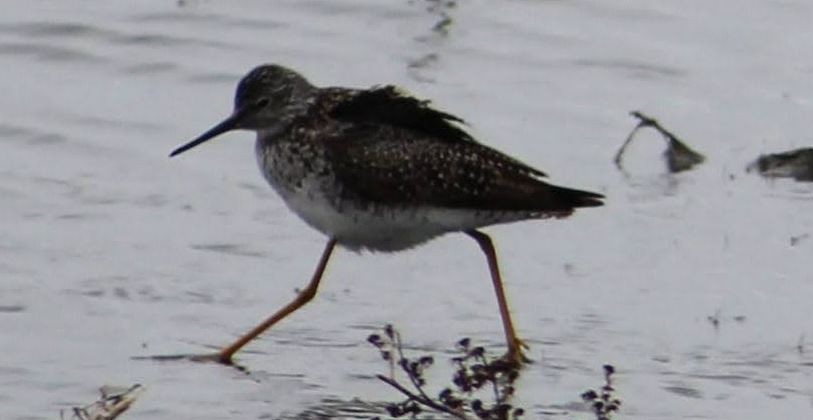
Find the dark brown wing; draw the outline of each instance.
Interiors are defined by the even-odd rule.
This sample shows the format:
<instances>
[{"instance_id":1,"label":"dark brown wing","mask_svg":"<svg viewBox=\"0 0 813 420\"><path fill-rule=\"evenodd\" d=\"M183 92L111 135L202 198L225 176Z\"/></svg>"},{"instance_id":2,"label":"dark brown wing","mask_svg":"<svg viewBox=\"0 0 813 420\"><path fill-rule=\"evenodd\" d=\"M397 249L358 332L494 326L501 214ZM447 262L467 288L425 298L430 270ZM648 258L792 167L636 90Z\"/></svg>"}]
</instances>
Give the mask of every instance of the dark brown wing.
<instances>
[{"instance_id":1,"label":"dark brown wing","mask_svg":"<svg viewBox=\"0 0 813 420\"><path fill-rule=\"evenodd\" d=\"M459 117L429 107L429 101L419 100L404 93L392 86L383 86L370 89L353 91L335 106L330 113L333 118L358 124L375 124L390 125L404 128L423 133L443 141L453 142L467 142L475 140L455 123L464 123Z\"/></svg>"},{"instance_id":2,"label":"dark brown wing","mask_svg":"<svg viewBox=\"0 0 813 420\"><path fill-rule=\"evenodd\" d=\"M369 123L347 125L328 142L328 152L340 182L345 188L344 194L350 198L360 198L366 201L395 205L409 205L415 203L450 208L561 213L567 213L576 207L601 205L602 195L554 186L541 181L540 172L482 144L472 141L447 142L429 135L423 131L403 128L399 125L385 125Z\"/></svg>"},{"instance_id":3,"label":"dark brown wing","mask_svg":"<svg viewBox=\"0 0 813 420\"><path fill-rule=\"evenodd\" d=\"M438 142L450 144L469 143L478 143L457 124L465 123L461 118L432 108L429 101L416 99L391 86L384 86L366 90L351 90L339 88L323 89L322 103L327 103L327 114L331 118L373 131L389 127L396 131L399 127L411 133L400 133L399 137L410 139L414 137L426 137ZM545 177L545 173L508 156L500 155L503 160L514 165L531 174Z\"/></svg>"}]
</instances>

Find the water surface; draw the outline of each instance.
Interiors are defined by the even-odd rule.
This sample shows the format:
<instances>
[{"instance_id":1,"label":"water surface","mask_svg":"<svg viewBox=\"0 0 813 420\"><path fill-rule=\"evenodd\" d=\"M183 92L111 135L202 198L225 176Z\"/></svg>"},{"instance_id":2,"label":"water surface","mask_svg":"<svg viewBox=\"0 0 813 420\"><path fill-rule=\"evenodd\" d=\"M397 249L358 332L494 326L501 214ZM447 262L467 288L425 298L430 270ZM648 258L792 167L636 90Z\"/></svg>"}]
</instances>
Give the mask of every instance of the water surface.
<instances>
[{"instance_id":1,"label":"water surface","mask_svg":"<svg viewBox=\"0 0 813 420\"><path fill-rule=\"evenodd\" d=\"M600 191L608 196L607 207L586 210L565 221L529 222L487 229L497 241L517 324L538 362L526 370L515 403L527 409L527 418L592 418L580 403L580 392L601 384L601 363L614 363L624 419L733 419L808 418L813 411L810 253L813 191L808 185L783 180L767 182L743 170L759 154L810 145L811 71L809 24L813 6L803 1L686 4L644 1L460 1L455 8L428 10L424 1L205 1L79 2L7 0L0 21L0 309L0 418L13 420L57 418L59 410L93 401L100 385L142 383L147 390L124 419L275 419L327 413L334 417L367 416L368 405L401 398L373 377L388 370L364 338L386 322L395 323L411 346L442 360L458 338L469 337L499 352L502 334L484 262L473 240L454 234L400 255L336 253L317 300L238 355L251 375L216 366L130 360L136 355L201 352L226 343L291 298L311 274L325 239L290 214L257 173L250 134L234 133L172 161L166 154L229 113L236 80L258 63L277 62L296 68L320 85L398 84L467 120L475 137L547 171L556 183ZM710 159L695 171L665 175L657 136L642 140L629 177L617 172L611 158L635 122L626 113L635 108L653 116ZM439 386L447 384L448 366L440 362L429 379Z\"/></svg>"}]
</instances>

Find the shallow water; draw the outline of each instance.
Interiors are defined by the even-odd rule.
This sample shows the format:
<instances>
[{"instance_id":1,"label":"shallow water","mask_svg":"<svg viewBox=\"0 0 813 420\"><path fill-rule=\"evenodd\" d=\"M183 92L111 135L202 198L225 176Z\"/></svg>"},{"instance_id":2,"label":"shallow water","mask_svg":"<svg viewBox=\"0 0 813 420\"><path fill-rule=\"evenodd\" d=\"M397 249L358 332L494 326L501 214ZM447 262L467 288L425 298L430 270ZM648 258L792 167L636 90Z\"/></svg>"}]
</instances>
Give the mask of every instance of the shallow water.
<instances>
[{"instance_id":1,"label":"shallow water","mask_svg":"<svg viewBox=\"0 0 813 420\"><path fill-rule=\"evenodd\" d=\"M516 404L527 409L526 418L592 418L578 398L583 390L601 385L601 363L613 363L625 419L733 419L808 418L813 412L813 332L810 321L813 286L810 269L813 186L782 180L769 182L743 171L758 154L808 145L812 93L809 24L813 6L804 0L702 3L634 1L505 2L463 1L449 10L427 10L426 2L326 1L206 1L79 2L7 0L0 21L0 195L0 419L56 419L60 410L92 401L100 385L142 383L148 389L122 419L197 419L272 418L369 417L370 405L401 398L373 376L388 369L364 338L388 321L397 325L409 345L441 359L464 335L498 352L502 335L484 261L473 241L451 235L401 255L336 253L317 300L239 354L250 375L219 366L130 360L135 355L201 352L226 343L291 298L309 277L325 240L288 212L257 172L249 133L232 134L174 160L166 154L229 113L235 82L258 62L279 62L298 69L320 85L398 84L467 119L477 138L545 170L556 183L605 192L608 206L583 211L568 220L519 223L487 229L497 241L516 321L536 360L521 379ZM665 175L658 136L645 134L627 158L631 173L626 177L613 167L612 155L636 122L626 114L636 108L654 117L709 159L695 171ZM449 368L440 362L429 382L445 386ZM453 21L436 29L446 12Z\"/></svg>"}]
</instances>

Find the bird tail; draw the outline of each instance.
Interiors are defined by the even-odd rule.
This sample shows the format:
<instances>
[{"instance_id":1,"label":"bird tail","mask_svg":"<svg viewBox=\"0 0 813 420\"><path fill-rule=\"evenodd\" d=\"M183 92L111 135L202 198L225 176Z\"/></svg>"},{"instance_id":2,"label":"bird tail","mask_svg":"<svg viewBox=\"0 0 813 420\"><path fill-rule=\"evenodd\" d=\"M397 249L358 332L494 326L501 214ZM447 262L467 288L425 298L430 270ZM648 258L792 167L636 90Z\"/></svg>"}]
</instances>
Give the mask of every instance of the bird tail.
<instances>
[{"instance_id":1,"label":"bird tail","mask_svg":"<svg viewBox=\"0 0 813 420\"><path fill-rule=\"evenodd\" d=\"M552 189L551 194L555 198L554 202L560 203L565 208L594 207L603 205L604 196L600 194L586 191L562 187L556 186L551 186Z\"/></svg>"}]
</instances>

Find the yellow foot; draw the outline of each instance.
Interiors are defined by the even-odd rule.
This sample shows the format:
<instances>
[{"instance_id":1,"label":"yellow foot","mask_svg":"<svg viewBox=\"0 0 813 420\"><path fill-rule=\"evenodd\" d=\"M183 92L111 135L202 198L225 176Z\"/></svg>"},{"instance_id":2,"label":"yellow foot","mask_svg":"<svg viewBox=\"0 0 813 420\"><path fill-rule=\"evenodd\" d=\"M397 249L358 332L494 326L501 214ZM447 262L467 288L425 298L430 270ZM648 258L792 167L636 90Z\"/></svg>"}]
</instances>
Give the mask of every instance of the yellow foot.
<instances>
[{"instance_id":1,"label":"yellow foot","mask_svg":"<svg viewBox=\"0 0 813 420\"><path fill-rule=\"evenodd\" d=\"M166 355L138 356L132 358L138 360L150 360L162 362L183 360L202 363L217 363L223 365L232 367L244 372L247 371L245 367L235 364L231 356L223 353L211 353L209 354L188 354Z\"/></svg>"},{"instance_id":2,"label":"yellow foot","mask_svg":"<svg viewBox=\"0 0 813 420\"><path fill-rule=\"evenodd\" d=\"M211 363L217 363L229 366L233 366L235 365L231 355L227 355L222 353L213 353L211 354L189 355L188 354L187 359L194 362Z\"/></svg>"},{"instance_id":3,"label":"yellow foot","mask_svg":"<svg viewBox=\"0 0 813 420\"><path fill-rule=\"evenodd\" d=\"M517 337L515 337L509 345L508 351L502 358L508 362L515 364L519 368L523 367L523 365L534 363L531 359L526 356L524 351L530 348L525 342Z\"/></svg>"}]
</instances>

